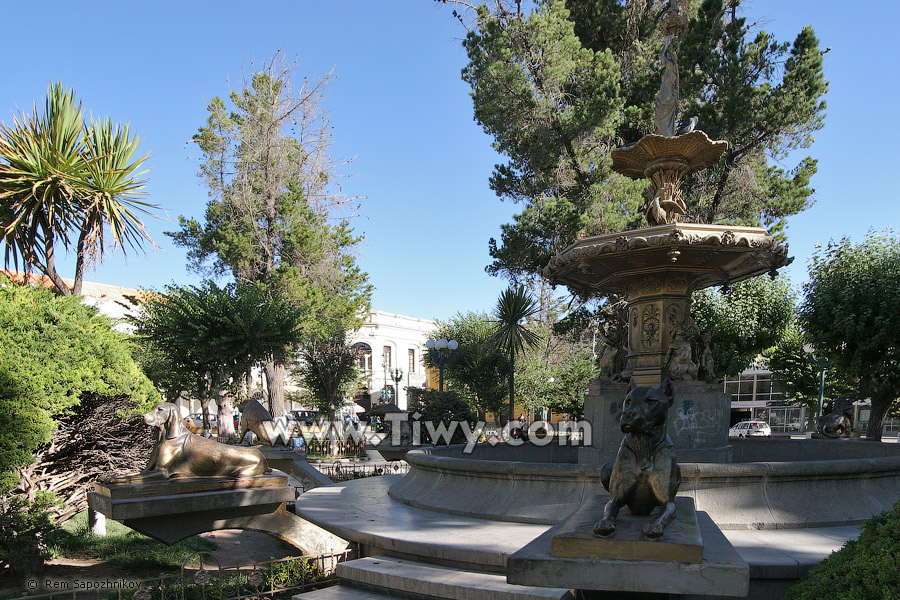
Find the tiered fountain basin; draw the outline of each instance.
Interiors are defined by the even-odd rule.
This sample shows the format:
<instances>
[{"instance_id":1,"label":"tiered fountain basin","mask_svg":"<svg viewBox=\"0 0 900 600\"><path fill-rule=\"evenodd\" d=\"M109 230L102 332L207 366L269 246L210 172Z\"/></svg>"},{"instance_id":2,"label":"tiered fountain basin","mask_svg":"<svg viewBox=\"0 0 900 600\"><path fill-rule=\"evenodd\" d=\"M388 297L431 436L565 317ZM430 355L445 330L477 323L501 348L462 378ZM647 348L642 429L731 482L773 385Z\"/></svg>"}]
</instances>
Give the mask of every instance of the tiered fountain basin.
<instances>
[{"instance_id":1,"label":"tiered fountain basin","mask_svg":"<svg viewBox=\"0 0 900 600\"><path fill-rule=\"evenodd\" d=\"M689 319L688 305L691 292L708 287L726 285L767 273L774 274L778 268L790 263L786 246L768 234L764 228L681 223L671 223L641 229L589 237L578 240L553 258L542 273L555 285L563 285L584 296L620 295L628 297L628 346L626 350L626 372L640 385L659 385L671 340Z\"/></svg>"},{"instance_id":2,"label":"tiered fountain basin","mask_svg":"<svg viewBox=\"0 0 900 600\"><path fill-rule=\"evenodd\" d=\"M900 497L900 444L874 443L857 440L797 440L779 438L762 440L732 440L732 463L680 463L683 479L678 495L694 497L697 510L705 511L721 529L789 529L836 526L858 523L892 506ZM444 513L501 521L542 524L554 524L577 509L585 498L602 492L599 465L577 464L578 447L560 446L555 442L541 447L528 443L519 446L478 444L471 453L465 453L465 446L426 447L408 452L409 473L389 489L391 498L411 506Z\"/></svg>"}]
</instances>

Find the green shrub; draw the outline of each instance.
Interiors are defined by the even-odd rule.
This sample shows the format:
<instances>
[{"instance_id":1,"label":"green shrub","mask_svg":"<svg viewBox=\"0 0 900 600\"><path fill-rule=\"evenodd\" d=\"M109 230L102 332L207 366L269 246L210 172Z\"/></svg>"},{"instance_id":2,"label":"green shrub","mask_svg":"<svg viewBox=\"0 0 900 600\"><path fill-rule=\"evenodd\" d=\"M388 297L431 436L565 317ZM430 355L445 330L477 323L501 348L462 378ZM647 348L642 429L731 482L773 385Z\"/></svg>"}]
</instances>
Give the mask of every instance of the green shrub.
<instances>
[{"instance_id":1,"label":"green shrub","mask_svg":"<svg viewBox=\"0 0 900 600\"><path fill-rule=\"evenodd\" d=\"M790 588L786 596L787 600L895 600L900 599L900 500L892 509L869 519L865 524L858 540L847 542L841 550L834 553L812 569L808 576Z\"/></svg>"},{"instance_id":2,"label":"green shrub","mask_svg":"<svg viewBox=\"0 0 900 600\"><path fill-rule=\"evenodd\" d=\"M10 491L18 479L13 471L32 462L31 454L39 444L48 441L55 426L53 418L70 410L86 392L108 397L127 393L137 405L146 405L156 400L158 395L132 358L131 347L126 335L112 330L110 321L95 310L82 304L79 297L60 297L49 291L11 283L6 277L0 277L0 494Z\"/></svg>"},{"instance_id":3,"label":"green shrub","mask_svg":"<svg viewBox=\"0 0 900 600\"><path fill-rule=\"evenodd\" d=\"M0 496L0 573L6 566L15 575L33 575L51 555L49 541L55 528L53 510L59 502L53 493L38 492L33 502L18 496Z\"/></svg>"}]
</instances>

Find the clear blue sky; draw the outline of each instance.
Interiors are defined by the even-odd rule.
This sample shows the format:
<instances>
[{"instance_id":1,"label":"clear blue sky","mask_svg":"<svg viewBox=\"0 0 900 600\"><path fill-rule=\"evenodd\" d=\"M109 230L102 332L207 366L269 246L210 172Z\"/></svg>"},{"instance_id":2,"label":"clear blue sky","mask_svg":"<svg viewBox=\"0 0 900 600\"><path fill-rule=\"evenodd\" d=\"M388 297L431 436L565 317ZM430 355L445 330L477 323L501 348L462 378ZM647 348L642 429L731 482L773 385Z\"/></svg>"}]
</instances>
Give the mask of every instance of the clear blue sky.
<instances>
[{"instance_id":1,"label":"clear blue sky","mask_svg":"<svg viewBox=\"0 0 900 600\"><path fill-rule=\"evenodd\" d=\"M329 88L326 105L334 127L335 157L355 160L346 170L345 192L366 197L354 227L366 234L358 258L376 288L372 308L420 317L445 319L458 311L491 309L505 281L485 275L488 241L518 208L499 201L487 186L492 166L501 160L490 148L490 140L473 120L468 90L458 74L467 61L459 43L464 31L449 11L430 0L331 1L258 2L254 7L239 2L14 2L3 5L5 56L0 97L0 120L10 122L12 111L31 111L33 102L41 102L50 79L75 88L87 111L129 124L143 139L142 150L151 152L148 190L152 201L164 207L170 221L150 221L150 233L161 248L125 258L117 252L85 277L89 280L131 287L156 287L200 281L186 270L186 256L162 232L176 228L177 215L202 217L208 197L196 174L198 151L188 142L206 117L205 105L213 96L227 94L229 80L237 86L251 58L266 59L282 47L289 56L297 55L299 75L321 76L334 68L337 78ZM880 229L895 222L896 188L888 183L900 157L896 147L899 131L895 6L886 1L864 3L857 9L837 0L747 0L745 9L748 20L759 21L780 40L791 41L804 25L813 25L827 53L824 66L830 83L826 124L809 152L819 160L815 207L789 220L788 234L794 263L787 271L795 285L806 281L806 262L815 245L845 235L860 240L870 227ZM72 261L61 266L61 275L72 277Z\"/></svg>"}]
</instances>

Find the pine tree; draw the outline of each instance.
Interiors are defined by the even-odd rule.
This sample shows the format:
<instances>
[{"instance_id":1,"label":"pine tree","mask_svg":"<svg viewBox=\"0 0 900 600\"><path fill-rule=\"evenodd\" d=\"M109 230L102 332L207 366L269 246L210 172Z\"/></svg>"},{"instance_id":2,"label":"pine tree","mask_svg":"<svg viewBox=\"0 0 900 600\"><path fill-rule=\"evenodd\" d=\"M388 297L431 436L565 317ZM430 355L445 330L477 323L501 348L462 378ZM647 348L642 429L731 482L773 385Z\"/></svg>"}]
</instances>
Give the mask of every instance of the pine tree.
<instances>
[{"instance_id":1,"label":"pine tree","mask_svg":"<svg viewBox=\"0 0 900 600\"><path fill-rule=\"evenodd\" d=\"M494 140L494 148L509 159L496 167L489 184L501 199L523 203L523 210L502 228L501 239L489 241L493 261L486 270L518 280L535 278L553 255L581 236L642 227L645 181L631 181L610 171L610 150L650 132L660 69L656 59L661 39L657 21L664 5L661 0L622 3L616 0L539 0L530 15L498 1L492 10L482 7L464 45L470 60L462 75L471 86L475 119ZM739 0L705 0L687 7L691 18L678 46L682 105L686 116L699 116L699 126L713 138L727 140L731 146L717 166L689 177L683 186L688 222L763 225L783 237L784 219L811 205L810 178L817 168L814 158L804 158L788 170L779 166L788 152L811 145L813 133L823 125L827 85L822 72L822 53L812 28L805 28L790 46L749 25L741 15Z\"/></svg>"},{"instance_id":2,"label":"pine tree","mask_svg":"<svg viewBox=\"0 0 900 600\"><path fill-rule=\"evenodd\" d=\"M317 81L305 80L299 89L291 89L293 69L278 55L250 77L244 88L229 95L231 110L223 99L216 97L209 103L207 124L193 137L206 159L199 170L211 194L203 223L181 217L179 232L170 233L176 244L189 249L189 260L194 269L215 275L230 274L237 280L258 282L315 316L303 323L302 333L312 336L334 328L352 329L369 303L372 290L366 275L356 264L352 251L362 238L354 233L347 219L334 216L348 201L337 183L339 165L330 158L331 127L320 105L330 74ZM286 354L271 354L265 362L270 411L275 417L284 413L283 390Z\"/></svg>"}]
</instances>

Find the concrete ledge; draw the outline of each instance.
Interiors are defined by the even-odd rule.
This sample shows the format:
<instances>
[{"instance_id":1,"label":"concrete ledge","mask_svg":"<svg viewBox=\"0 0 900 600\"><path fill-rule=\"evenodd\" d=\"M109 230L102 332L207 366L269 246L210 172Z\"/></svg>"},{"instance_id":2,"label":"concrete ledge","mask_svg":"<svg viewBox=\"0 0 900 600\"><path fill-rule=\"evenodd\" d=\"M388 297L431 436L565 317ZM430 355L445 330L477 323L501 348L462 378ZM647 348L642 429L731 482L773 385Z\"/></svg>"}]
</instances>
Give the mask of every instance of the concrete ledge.
<instances>
[{"instance_id":1,"label":"concrete ledge","mask_svg":"<svg viewBox=\"0 0 900 600\"><path fill-rule=\"evenodd\" d=\"M359 586L376 591L389 590L395 594L462 600L493 600L499 597L509 600L571 600L575 597L568 588L559 589L546 587L519 586L508 583L503 575L459 570L382 556L374 556L337 564L337 574L341 581L355 587Z\"/></svg>"},{"instance_id":2,"label":"concrete ledge","mask_svg":"<svg viewBox=\"0 0 900 600\"><path fill-rule=\"evenodd\" d=\"M891 457L900 457L900 444L871 442L858 438L822 439L796 439L774 437L755 439L730 439L734 463L769 462L825 461Z\"/></svg>"},{"instance_id":3,"label":"concrete ledge","mask_svg":"<svg viewBox=\"0 0 900 600\"><path fill-rule=\"evenodd\" d=\"M292 600L392 600L396 600L396 596L392 596L388 593L383 594L368 590L342 585L335 585L320 589L315 590L292 596Z\"/></svg>"},{"instance_id":4,"label":"concrete ledge","mask_svg":"<svg viewBox=\"0 0 900 600\"><path fill-rule=\"evenodd\" d=\"M281 472L263 477L240 479L216 478L195 478L180 480L167 480L142 484L97 485L98 491L88 493L88 505L90 509L167 544L172 544L195 534L224 529L245 529L266 532L285 540L308 554L332 554L342 552L348 545L346 541L286 511L286 502L295 500L296 493L293 487L285 485L287 479Z\"/></svg>"},{"instance_id":5,"label":"concrete ledge","mask_svg":"<svg viewBox=\"0 0 900 600\"><path fill-rule=\"evenodd\" d=\"M263 452L270 466L280 470L300 481L306 490L325 485L330 485L334 482L307 462L302 453L293 451L267 449Z\"/></svg>"},{"instance_id":6,"label":"concrete ledge","mask_svg":"<svg viewBox=\"0 0 900 600\"><path fill-rule=\"evenodd\" d=\"M93 510L115 520L121 521L142 518L168 516L178 514L203 512L213 510L224 510L234 508L250 508L259 513L270 512L281 503L294 500L296 494L293 487L277 487L273 488L241 489L222 491L116 500L92 492L88 494L88 503Z\"/></svg>"},{"instance_id":7,"label":"concrete ledge","mask_svg":"<svg viewBox=\"0 0 900 600\"><path fill-rule=\"evenodd\" d=\"M303 593L292 596L292 600L390 600L392 597L388 595L375 593L370 591L339 585L324 588Z\"/></svg>"},{"instance_id":8,"label":"concrete ledge","mask_svg":"<svg viewBox=\"0 0 900 600\"><path fill-rule=\"evenodd\" d=\"M479 519L447 515L414 508L392 500L387 495L388 487L403 476L393 475L350 481L312 490L301 495L295 502L295 511L305 519L345 539L359 543L367 555L385 555L490 572L504 572L508 557L547 529L546 525L501 523Z\"/></svg>"}]
</instances>

